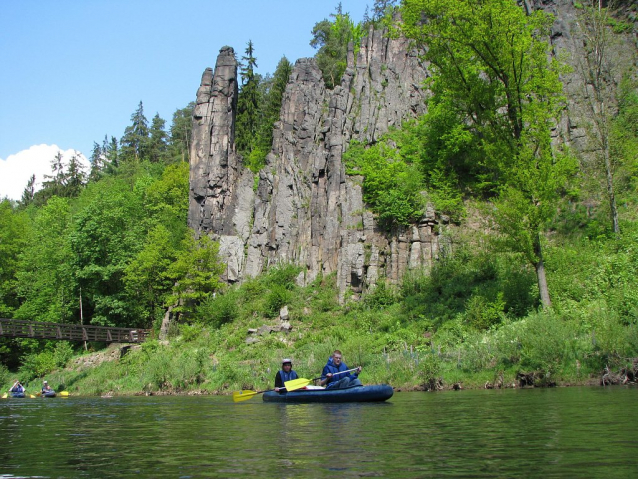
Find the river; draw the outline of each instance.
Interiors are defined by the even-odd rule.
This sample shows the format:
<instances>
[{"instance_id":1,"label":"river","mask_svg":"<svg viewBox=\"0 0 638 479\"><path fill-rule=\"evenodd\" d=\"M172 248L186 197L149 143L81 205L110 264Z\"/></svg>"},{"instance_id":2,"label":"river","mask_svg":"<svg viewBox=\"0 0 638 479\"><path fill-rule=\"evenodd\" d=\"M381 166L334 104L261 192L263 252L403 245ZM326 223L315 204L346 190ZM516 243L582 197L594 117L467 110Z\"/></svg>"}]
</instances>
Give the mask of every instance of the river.
<instances>
[{"instance_id":1,"label":"river","mask_svg":"<svg viewBox=\"0 0 638 479\"><path fill-rule=\"evenodd\" d=\"M257 477L390 477L395 478L450 477L623 477L638 477L638 388L566 388L491 391L397 392L388 402L375 404L320 404L292 405L263 403L260 396L235 404L230 397L203 396L106 398L80 397L45 399L0 399L0 478L148 477L152 478Z\"/></svg>"}]
</instances>

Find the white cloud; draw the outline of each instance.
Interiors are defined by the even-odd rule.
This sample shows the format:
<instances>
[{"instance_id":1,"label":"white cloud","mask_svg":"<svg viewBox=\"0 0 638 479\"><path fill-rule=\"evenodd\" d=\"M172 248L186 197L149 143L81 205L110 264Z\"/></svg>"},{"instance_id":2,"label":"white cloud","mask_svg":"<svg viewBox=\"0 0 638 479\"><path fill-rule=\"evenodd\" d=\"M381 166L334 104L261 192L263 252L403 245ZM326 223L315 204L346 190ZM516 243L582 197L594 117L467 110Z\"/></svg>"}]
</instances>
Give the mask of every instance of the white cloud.
<instances>
[{"instance_id":1,"label":"white cloud","mask_svg":"<svg viewBox=\"0 0 638 479\"><path fill-rule=\"evenodd\" d=\"M52 175L51 162L60 150L63 158L63 164L66 166L71 157L76 153L88 172L90 167L89 161L82 154L71 149L63 151L56 145L51 145L41 144L8 156L6 160L0 159L0 199L7 197L14 200L20 199L29 179L35 174L36 178L36 191L41 189L44 175Z\"/></svg>"}]
</instances>

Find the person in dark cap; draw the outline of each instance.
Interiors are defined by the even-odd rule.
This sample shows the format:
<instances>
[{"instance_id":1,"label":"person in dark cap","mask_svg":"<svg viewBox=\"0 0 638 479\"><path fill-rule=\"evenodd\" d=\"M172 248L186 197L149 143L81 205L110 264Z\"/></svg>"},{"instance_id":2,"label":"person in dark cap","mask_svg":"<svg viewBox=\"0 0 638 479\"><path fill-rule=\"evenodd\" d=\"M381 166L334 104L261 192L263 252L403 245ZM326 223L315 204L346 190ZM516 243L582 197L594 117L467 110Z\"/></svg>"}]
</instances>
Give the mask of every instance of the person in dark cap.
<instances>
[{"instance_id":1,"label":"person in dark cap","mask_svg":"<svg viewBox=\"0 0 638 479\"><path fill-rule=\"evenodd\" d=\"M41 391L42 394L49 393L50 393L53 391L46 380L44 382L43 380L43 385Z\"/></svg>"},{"instance_id":2,"label":"person in dark cap","mask_svg":"<svg viewBox=\"0 0 638 479\"><path fill-rule=\"evenodd\" d=\"M282 370L278 371L275 379L275 391L279 392L282 388L285 392L285 382L296 379L298 379L298 375L292 368L292 362L290 358L286 358L282 360Z\"/></svg>"}]
</instances>

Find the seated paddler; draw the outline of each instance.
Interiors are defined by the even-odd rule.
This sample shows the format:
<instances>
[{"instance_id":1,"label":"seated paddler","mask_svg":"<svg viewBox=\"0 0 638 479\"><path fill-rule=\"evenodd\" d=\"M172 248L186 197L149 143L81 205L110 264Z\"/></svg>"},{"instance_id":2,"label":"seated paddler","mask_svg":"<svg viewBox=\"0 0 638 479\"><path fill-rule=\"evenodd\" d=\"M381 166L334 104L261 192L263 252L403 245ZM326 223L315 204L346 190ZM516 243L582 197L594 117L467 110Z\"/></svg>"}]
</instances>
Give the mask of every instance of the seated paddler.
<instances>
[{"instance_id":1,"label":"seated paddler","mask_svg":"<svg viewBox=\"0 0 638 479\"><path fill-rule=\"evenodd\" d=\"M341 360L343 359L341 351L335 350L332 356L332 363L329 362L324 368L322 374L320 384L328 389L336 389L347 388L357 386L362 386L362 382L358 379L358 375L361 371L361 366L357 367L353 374L343 372L349 370L348 366Z\"/></svg>"},{"instance_id":2,"label":"seated paddler","mask_svg":"<svg viewBox=\"0 0 638 479\"><path fill-rule=\"evenodd\" d=\"M285 391L285 382L293 380L298 379L298 375L292 368L292 359L286 358L282 360L282 370L278 371L275 379L275 391L279 392L280 390Z\"/></svg>"}]
</instances>

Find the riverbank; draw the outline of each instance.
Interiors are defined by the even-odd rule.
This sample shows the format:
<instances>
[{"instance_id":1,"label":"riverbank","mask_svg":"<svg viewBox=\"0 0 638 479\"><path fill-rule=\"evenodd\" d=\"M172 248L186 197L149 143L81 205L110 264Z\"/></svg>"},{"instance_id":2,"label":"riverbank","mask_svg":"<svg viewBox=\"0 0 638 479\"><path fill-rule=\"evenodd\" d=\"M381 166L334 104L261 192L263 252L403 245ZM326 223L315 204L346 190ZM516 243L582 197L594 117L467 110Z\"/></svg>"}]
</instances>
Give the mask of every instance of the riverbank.
<instances>
[{"instance_id":1,"label":"riverbank","mask_svg":"<svg viewBox=\"0 0 638 479\"><path fill-rule=\"evenodd\" d=\"M547 250L548 274L554 286L553 308L539 309L534 291L534 274L507 257L459 248L454 255L443 259L427 274L408 274L399 286L380 286L359 297L353 293L340 301L334 275L318 278L306 287L296 284L301 269L287 264L272 268L265 274L231 287L199 305L196 312L171 324L166 342L154 340L123 349L90 343L91 354L84 353L80 346L60 341L29 341L29 353L24 355L16 372L0 366L0 384L8 388L10 380L18 377L25 384L38 386L45 376L56 389L82 395L182 394L226 394L242 389L262 390L271 388L282 358L290 357L300 377L313 378L319 376L331 352L339 348L348 366L363 366L362 381L367 384L390 384L400 390L469 389L600 384L603 375L612 384L637 375L638 337L635 280L638 276L635 245L638 232L631 231L609 244L587 241L557 244Z\"/></svg>"},{"instance_id":2,"label":"riverbank","mask_svg":"<svg viewBox=\"0 0 638 479\"><path fill-rule=\"evenodd\" d=\"M50 372L45 377L56 390L68 390L72 395L87 396L186 395L227 395L242 389L263 390L272 388L281 356L293 356L294 367L301 377L313 378L319 376L334 342L305 346L306 354L291 354L283 349L272 349L267 356L261 345L259 357L239 359L247 352L243 347L223 352L213 346L218 340L219 332L202 329L196 332L191 329L188 335L181 335L164 342L153 340L141 345L113 344L102 350L79 355L70 360L67 367ZM390 384L398 391L421 391L566 386L600 385L600 375L595 372L573 371L569 374L559 373L546 377L546 372L535 372L536 381L530 383L519 368L499 369L494 368L471 372L464 370L458 356L453 361L449 356L430 351L404 350L375 353L367 349L349 349L350 343L363 342L364 337L353 336L344 341L343 353L345 358L352 366L363 364L362 381L366 384ZM295 334L294 329L288 333L275 334L266 338L269 343L290 341ZM43 377L34 379L26 385L28 391L39 389ZM297 339L304 334L297 331Z\"/></svg>"}]
</instances>

